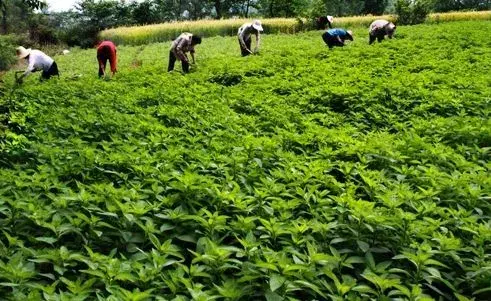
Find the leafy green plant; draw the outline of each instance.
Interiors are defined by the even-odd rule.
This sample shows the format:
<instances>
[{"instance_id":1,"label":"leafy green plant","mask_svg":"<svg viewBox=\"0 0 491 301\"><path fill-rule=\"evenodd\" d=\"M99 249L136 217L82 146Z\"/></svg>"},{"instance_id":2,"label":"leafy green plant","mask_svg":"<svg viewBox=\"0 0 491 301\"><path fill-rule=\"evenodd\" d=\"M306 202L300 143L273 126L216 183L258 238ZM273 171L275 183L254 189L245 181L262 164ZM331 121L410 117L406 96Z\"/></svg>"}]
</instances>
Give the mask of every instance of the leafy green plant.
<instances>
[{"instance_id":1,"label":"leafy green plant","mask_svg":"<svg viewBox=\"0 0 491 301\"><path fill-rule=\"evenodd\" d=\"M489 110L488 42L482 39L491 29L487 20L398 27L395 40L371 46L361 37L343 49L325 50L318 32L308 32L296 35L264 35L261 55L243 59L235 37L206 38L197 50L197 64L191 74L163 73L157 54L170 45L154 44L143 47L118 46L120 71L109 81L98 80L94 51L76 50L55 59L63 72L61 78L41 83L33 75L21 86L13 87L13 73L6 73L0 99L0 296L7 300L358 300L488 300L490 293L489 155L490 135ZM354 28L355 36L366 36L366 29ZM134 66L136 56L143 64ZM455 43L456 34L464 39Z\"/></svg>"}]
</instances>

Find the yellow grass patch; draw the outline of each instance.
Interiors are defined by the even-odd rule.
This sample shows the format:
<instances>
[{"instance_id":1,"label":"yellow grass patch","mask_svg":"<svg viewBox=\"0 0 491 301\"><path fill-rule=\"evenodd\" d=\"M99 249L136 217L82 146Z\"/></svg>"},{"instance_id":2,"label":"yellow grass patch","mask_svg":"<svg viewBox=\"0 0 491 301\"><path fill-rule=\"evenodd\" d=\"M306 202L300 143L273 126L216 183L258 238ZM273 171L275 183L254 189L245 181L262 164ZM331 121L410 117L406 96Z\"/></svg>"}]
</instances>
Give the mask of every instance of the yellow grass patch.
<instances>
[{"instance_id":1,"label":"yellow grass patch","mask_svg":"<svg viewBox=\"0 0 491 301\"><path fill-rule=\"evenodd\" d=\"M139 45L172 40L178 36L181 32L191 32L205 37L216 36L228 36L235 35L239 27L246 22L251 22L251 19L227 19L223 20L206 20L174 22L142 26L122 27L105 30L100 33L100 38L111 40L118 44L122 44ZM262 20L265 33L272 34L280 33L293 34L314 28L313 21L305 19L295 18L273 18ZM491 11L482 11L480 12L456 12L432 14L428 17L427 22L441 22L471 20L491 20ZM358 16L335 18L334 26L347 28L361 26L368 26L373 20L380 19L396 20L396 16L391 15L377 16L366 15L368 16Z\"/></svg>"}]
</instances>

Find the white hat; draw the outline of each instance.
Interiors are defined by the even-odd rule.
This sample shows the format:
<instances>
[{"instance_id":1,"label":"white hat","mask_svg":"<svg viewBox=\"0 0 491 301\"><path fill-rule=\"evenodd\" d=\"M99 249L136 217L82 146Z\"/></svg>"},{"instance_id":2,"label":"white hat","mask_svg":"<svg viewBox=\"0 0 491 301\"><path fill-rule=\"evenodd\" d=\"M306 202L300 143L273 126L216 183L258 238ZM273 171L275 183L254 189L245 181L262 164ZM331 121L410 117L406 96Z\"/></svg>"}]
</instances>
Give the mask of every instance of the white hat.
<instances>
[{"instance_id":1,"label":"white hat","mask_svg":"<svg viewBox=\"0 0 491 301\"><path fill-rule=\"evenodd\" d=\"M263 28L260 20L254 20L252 24L253 28L257 30L258 31L262 32L263 30Z\"/></svg>"},{"instance_id":2,"label":"white hat","mask_svg":"<svg viewBox=\"0 0 491 301\"><path fill-rule=\"evenodd\" d=\"M327 18L328 22L331 23L332 23L334 19L333 16L328 15Z\"/></svg>"},{"instance_id":3,"label":"white hat","mask_svg":"<svg viewBox=\"0 0 491 301\"><path fill-rule=\"evenodd\" d=\"M31 49L25 49L24 47L20 46L16 48L16 54L19 59L22 59L26 57L31 54Z\"/></svg>"}]
</instances>

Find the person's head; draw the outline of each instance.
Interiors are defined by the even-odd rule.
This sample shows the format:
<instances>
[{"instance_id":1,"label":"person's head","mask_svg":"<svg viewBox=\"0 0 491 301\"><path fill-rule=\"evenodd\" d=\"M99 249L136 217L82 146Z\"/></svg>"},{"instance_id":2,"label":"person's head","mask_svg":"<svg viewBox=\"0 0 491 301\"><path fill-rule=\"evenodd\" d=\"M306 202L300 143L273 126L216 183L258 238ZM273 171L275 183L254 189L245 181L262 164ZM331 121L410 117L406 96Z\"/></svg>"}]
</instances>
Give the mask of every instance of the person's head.
<instances>
[{"instance_id":1,"label":"person's head","mask_svg":"<svg viewBox=\"0 0 491 301\"><path fill-rule=\"evenodd\" d=\"M331 24L332 24L334 19L333 16L329 16L328 14L327 19L328 23Z\"/></svg>"},{"instance_id":2,"label":"person's head","mask_svg":"<svg viewBox=\"0 0 491 301\"><path fill-rule=\"evenodd\" d=\"M346 39L353 41L353 32L351 30L347 30L347 34L348 34Z\"/></svg>"},{"instance_id":3,"label":"person's head","mask_svg":"<svg viewBox=\"0 0 491 301\"><path fill-rule=\"evenodd\" d=\"M196 35L192 35L191 42L192 45L196 45L201 44L202 40L200 36Z\"/></svg>"},{"instance_id":4,"label":"person's head","mask_svg":"<svg viewBox=\"0 0 491 301\"><path fill-rule=\"evenodd\" d=\"M387 34L390 39L393 37L396 27L393 23L389 23L387 26Z\"/></svg>"},{"instance_id":5,"label":"person's head","mask_svg":"<svg viewBox=\"0 0 491 301\"><path fill-rule=\"evenodd\" d=\"M31 52L31 48L27 49L22 46L20 46L16 48L16 55L18 58L19 59L28 59Z\"/></svg>"},{"instance_id":6,"label":"person's head","mask_svg":"<svg viewBox=\"0 0 491 301\"><path fill-rule=\"evenodd\" d=\"M254 20L252 24L252 26L256 31L261 32L263 31L263 28L260 20Z\"/></svg>"}]
</instances>

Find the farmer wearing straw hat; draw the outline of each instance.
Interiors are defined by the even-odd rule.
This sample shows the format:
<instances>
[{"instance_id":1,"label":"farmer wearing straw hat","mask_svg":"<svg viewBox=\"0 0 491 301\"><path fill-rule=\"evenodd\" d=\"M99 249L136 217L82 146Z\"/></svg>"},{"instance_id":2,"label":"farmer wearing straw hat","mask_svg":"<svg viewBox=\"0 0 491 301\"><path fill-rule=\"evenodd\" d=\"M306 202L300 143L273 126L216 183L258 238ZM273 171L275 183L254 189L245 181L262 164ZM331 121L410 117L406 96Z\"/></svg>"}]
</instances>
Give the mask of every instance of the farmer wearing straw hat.
<instances>
[{"instance_id":1,"label":"farmer wearing straw hat","mask_svg":"<svg viewBox=\"0 0 491 301\"><path fill-rule=\"evenodd\" d=\"M105 76L105 71L108 59L109 61L112 75L113 77L117 70L117 54L116 47L114 43L110 41L104 41L98 45L97 50L97 58L99 66L99 78Z\"/></svg>"},{"instance_id":2,"label":"farmer wearing straw hat","mask_svg":"<svg viewBox=\"0 0 491 301\"><path fill-rule=\"evenodd\" d=\"M353 36L352 31L339 28L333 28L335 29L330 29L325 32L322 36L322 37L324 41L331 50L334 46L338 46L341 47L345 46L345 40L349 40L353 41Z\"/></svg>"},{"instance_id":3,"label":"farmer wearing straw hat","mask_svg":"<svg viewBox=\"0 0 491 301\"><path fill-rule=\"evenodd\" d=\"M195 48L194 50L195 45L201 44L201 37L190 33L182 33L178 38L173 41L170 51L169 55L169 59L168 72L174 70L175 63L178 58L181 62L184 74L189 72L189 59L186 53L190 52L192 59L192 63L195 64Z\"/></svg>"},{"instance_id":4,"label":"farmer wearing straw hat","mask_svg":"<svg viewBox=\"0 0 491 301\"><path fill-rule=\"evenodd\" d=\"M396 28L396 27L393 23L386 20L375 20L375 21L371 23L369 30L369 44L371 45L377 39L379 43L383 41L386 34L391 40L393 36Z\"/></svg>"},{"instance_id":5,"label":"farmer wearing straw hat","mask_svg":"<svg viewBox=\"0 0 491 301\"><path fill-rule=\"evenodd\" d=\"M333 16L329 16L329 15L327 16L319 17L316 21L317 25L317 29L321 30L322 29L326 29L326 27L331 28L332 28L332 24L334 19Z\"/></svg>"},{"instance_id":6,"label":"farmer wearing straw hat","mask_svg":"<svg viewBox=\"0 0 491 301\"><path fill-rule=\"evenodd\" d=\"M260 33L264 31L261 23L259 20L255 20L251 23L244 24L239 28L238 33L238 38L242 56L247 56L247 55L256 53L259 51L260 41ZM251 36L253 33L256 37L256 46L253 53L251 50Z\"/></svg>"},{"instance_id":7,"label":"farmer wearing straw hat","mask_svg":"<svg viewBox=\"0 0 491 301\"><path fill-rule=\"evenodd\" d=\"M16 54L19 59L26 59L28 62L28 66L26 70L21 77L17 78L17 83L22 83L24 78L28 76L31 72L42 71L41 77L40 79L41 81L49 79L53 76L59 76L58 68L56 62L50 57L43 52L38 50L27 49L21 46L16 49Z\"/></svg>"}]
</instances>

